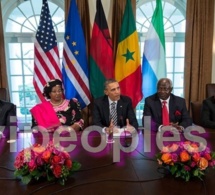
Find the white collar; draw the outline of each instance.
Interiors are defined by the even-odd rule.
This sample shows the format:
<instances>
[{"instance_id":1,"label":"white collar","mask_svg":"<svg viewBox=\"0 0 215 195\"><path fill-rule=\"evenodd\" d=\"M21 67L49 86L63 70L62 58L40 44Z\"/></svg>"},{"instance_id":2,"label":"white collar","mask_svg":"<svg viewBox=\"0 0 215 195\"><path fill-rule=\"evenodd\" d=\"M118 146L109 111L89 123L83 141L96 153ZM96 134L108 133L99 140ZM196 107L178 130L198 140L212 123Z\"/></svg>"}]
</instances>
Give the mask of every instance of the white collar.
<instances>
[{"instance_id":1,"label":"white collar","mask_svg":"<svg viewBox=\"0 0 215 195\"><path fill-rule=\"evenodd\" d=\"M165 100L160 99L161 103L164 101L166 101L167 104L169 104L170 96Z\"/></svg>"},{"instance_id":2,"label":"white collar","mask_svg":"<svg viewBox=\"0 0 215 195\"><path fill-rule=\"evenodd\" d=\"M108 97L109 104L110 106L112 102L115 102L117 105L117 101L113 101Z\"/></svg>"}]
</instances>

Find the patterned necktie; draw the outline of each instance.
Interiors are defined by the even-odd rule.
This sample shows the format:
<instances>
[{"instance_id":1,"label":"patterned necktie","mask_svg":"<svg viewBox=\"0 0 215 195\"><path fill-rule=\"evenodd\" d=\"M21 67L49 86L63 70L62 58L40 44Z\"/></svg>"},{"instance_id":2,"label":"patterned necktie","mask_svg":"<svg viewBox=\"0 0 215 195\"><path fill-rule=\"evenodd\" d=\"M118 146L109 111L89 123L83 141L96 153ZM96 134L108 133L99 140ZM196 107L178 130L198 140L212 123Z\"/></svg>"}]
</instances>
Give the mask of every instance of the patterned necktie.
<instances>
[{"instance_id":1,"label":"patterned necktie","mask_svg":"<svg viewBox=\"0 0 215 195\"><path fill-rule=\"evenodd\" d=\"M169 115L166 104L167 102L166 101L162 101L162 106L163 104L162 109L162 121L163 125L169 125Z\"/></svg>"},{"instance_id":2,"label":"patterned necktie","mask_svg":"<svg viewBox=\"0 0 215 195\"><path fill-rule=\"evenodd\" d=\"M116 106L116 102L113 102L111 103L110 116L113 121L114 126L117 126L117 117Z\"/></svg>"}]
</instances>

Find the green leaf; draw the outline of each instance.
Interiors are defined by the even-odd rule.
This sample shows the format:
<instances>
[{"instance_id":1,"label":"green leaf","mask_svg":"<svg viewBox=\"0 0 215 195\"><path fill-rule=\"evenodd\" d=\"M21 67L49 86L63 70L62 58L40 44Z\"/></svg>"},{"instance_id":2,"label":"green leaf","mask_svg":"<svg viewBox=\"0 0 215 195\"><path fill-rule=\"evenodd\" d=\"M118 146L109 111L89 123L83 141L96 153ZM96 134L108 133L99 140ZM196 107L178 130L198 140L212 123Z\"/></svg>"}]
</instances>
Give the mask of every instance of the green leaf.
<instances>
[{"instance_id":1,"label":"green leaf","mask_svg":"<svg viewBox=\"0 0 215 195\"><path fill-rule=\"evenodd\" d=\"M65 180L63 179L59 179L58 181L60 185L65 185Z\"/></svg>"},{"instance_id":2,"label":"green leaf","mask_svg":"<svg viewBox=\"0 0 215 195\"><path fill-rule=\"evenodd\" d=\"M190 179L190 175L186 175L185 177L185 181L188 182Z\"/></svg>"},{"instance_id":3,"label":"green leaf","mask_svg":"<svg viewBox=\"0 0 215 195\"><path fill-rule=\"evenodd\" d=\"M73 161L72 165L72 169L70 170L75 171L76 171L80 169L81 168L81 164L79 162Z\"/></svg>"},{"instance_id":4,"label":"green leaf","mask_svg":"<svg viewBox=\"0 0 215 195\"><path fill-rule=\"evenodd\" d=\"M215 159L215 152L212 152L211 155L212 159Z\"/></svg>"},{"instance_id":5,"label":"green leaf","mask_svg":"<svg viewBox=\"0 0 215 195\"><path fill-rule=\"evenodd\" d=\"M173 176L175 174L178 169L179 168L175 165L176 166L172 166L171 165L170 170Z\"/></svg>"},{"instance_id":6,"label":"green leaf","mask_svg":"<svg viewBox=\"0 0 215 195\"><path fill-rule=\"evenodd\" d=\"M22 182L25 184L27 184L31 181L32 177L30 174L22 177Z\"/></svg>"}]
</instances>

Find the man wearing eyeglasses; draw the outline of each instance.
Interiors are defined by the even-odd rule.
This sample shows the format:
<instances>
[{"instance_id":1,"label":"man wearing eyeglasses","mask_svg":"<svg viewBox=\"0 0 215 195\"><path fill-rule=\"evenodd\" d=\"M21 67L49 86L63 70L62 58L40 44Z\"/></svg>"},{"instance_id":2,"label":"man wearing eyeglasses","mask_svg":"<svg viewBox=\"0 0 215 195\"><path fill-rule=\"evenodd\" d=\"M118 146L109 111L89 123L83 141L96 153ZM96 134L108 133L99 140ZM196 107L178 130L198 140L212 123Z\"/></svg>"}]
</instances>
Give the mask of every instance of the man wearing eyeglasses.
<instances>
[{"instance_id":1,"label":"man wearing eyeglasses","mask_svg":"<svg viewBox=\"0 0 215 195\"><path fill-rule=\"evenodd\" d=\"M154 94L146 98L145 101L142 123L144 128L144 116L150 116L151 118L151 130L155 130L156 131L161 129L161 127L166 126L172 126L179 130L180 131L182 131L187 127L192 125L192 120L190 116L186 107L185 99L175 95L171 93L173 89L171 80L167 78L163 78L158 81L157 86L157 92Z\"/></svg>"}]
</instances>

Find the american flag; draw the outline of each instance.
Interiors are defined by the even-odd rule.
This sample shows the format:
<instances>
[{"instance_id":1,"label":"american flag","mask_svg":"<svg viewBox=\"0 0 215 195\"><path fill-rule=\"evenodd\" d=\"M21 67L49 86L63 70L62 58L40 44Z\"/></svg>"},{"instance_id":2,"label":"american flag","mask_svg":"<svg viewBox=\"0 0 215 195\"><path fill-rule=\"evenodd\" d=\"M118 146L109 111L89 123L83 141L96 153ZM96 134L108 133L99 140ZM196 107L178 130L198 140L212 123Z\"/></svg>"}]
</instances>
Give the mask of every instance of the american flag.
<instances>
[{"instance_id":1,"label":"american flag","mask_svg":"<svg viewBox=\"0 0 215 195\"><path fill-rule=\"evenodd\" d=\"M40 100L41 101L45 101L45 99L43 95L43 90L44 86L48 81L53 79L57 79L57 78L62 80L62 75L58 49L57 45L57 41L55 33L52 22L47 0L43 0L43 3L41 12L39 25L37 30L36 37L34 45L34 67L33 84L36 92Z\"/></svg>"}]
</instances>

